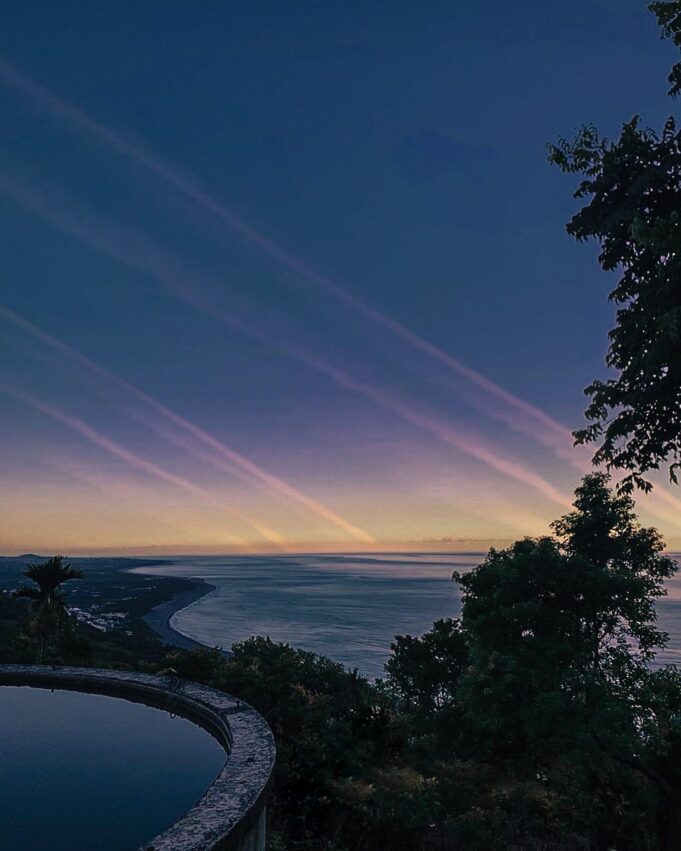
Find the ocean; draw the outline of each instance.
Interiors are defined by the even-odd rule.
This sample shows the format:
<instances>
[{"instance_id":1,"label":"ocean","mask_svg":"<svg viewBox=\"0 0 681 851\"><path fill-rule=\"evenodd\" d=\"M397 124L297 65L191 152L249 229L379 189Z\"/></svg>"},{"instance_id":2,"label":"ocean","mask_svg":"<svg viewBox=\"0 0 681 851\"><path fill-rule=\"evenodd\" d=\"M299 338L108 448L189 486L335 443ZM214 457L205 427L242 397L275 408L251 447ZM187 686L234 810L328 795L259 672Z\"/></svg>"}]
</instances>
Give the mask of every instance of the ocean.
<instances>
[{"instance_id":1,"label":"ocean","mask_svg":"<svg viewBox=\"0 0 681 851\"><path fill-rule=\"evenodd\" d=\"M422 635L437 618L457 616L460 612L459 588L451 579L452 570L468 571L481 562L485 553L446 554L402 553L392 554L343 555L171 557L173 564L136 570L146 574L200 578L215 586L215 590L171 616L171 626L177 631L205 645L225 648L252 635L267 635L276 640L328 656L372 678L381 676L395 634ZM668 596L658 603L658 624L670 634L669 646L658 655L658 663L681 663L681 576L668 583Z\"/></svg>"}]
</instances>

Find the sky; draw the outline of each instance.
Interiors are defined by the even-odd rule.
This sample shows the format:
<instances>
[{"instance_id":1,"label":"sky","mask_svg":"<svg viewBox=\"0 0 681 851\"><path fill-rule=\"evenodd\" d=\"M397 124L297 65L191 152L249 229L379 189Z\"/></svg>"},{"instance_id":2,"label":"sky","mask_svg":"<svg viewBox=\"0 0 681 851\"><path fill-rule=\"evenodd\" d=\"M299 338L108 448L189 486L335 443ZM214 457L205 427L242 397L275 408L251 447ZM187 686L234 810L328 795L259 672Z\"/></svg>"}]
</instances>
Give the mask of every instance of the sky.
<instances>
[{"instance_id":1,"label":"sky","mask_svg":"<svg viewBox=\"0 0 681 851\"><path fill-rule=\"evenodd\" d=\"M639 0L428 2L161 2L100 4L32 0L6 8L0 35L0 552L161 553L480 549L548 531L548 523L569 509L572 492L589 466L590 452L571 446L570 430L583 424L584 386L605 374L604 358L614 310L606 298L615 281L598 269L595 245L578 245L565 234L575 182L546 163L546 144L590 121L611 138L634 113L655 127L674 109L665 92L675 49L660 40L654 20ZM642 521L658 526L672 548L681 546L681 493L661 476L653 495L638 502Z\"/></svg>"}]
</instances>

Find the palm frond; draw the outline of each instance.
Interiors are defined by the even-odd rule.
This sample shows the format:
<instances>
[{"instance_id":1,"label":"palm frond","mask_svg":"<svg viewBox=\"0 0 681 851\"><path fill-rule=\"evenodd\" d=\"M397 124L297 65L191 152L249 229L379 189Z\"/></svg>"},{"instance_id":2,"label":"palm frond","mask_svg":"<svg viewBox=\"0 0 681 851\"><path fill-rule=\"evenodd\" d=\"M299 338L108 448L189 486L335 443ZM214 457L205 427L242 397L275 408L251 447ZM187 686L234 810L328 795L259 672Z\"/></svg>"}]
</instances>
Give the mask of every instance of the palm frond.
<instances>
[{"instance_id":1,"label":"palm frond","mask_svg":"<svg viewBox=\"0 0 681 851\"><path fill-rule=\"evenodd\" d=\"M65 562L62 556L55 556L42 563L28 566L23 572L24 576L35 582L44 594L51 594L64 582L82 578L82 571Z\"/></svg>"}]
</instances>

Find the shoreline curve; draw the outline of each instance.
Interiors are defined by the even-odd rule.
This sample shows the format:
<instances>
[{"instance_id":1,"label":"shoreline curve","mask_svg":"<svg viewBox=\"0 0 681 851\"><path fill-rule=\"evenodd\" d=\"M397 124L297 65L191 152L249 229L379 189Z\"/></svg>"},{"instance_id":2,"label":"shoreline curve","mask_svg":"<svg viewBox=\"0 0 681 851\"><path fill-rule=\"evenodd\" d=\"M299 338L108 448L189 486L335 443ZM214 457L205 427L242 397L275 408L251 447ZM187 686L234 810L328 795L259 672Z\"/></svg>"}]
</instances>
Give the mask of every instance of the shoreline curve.
<instances>
[{"instance_id":1,"label":"shoreline curve","mask_svg":"<svg viewBox=\"0 0 681 851\"><path fill-rule=\"evenodd\" d=\"M208 645L186 636L171 625L171 621L175 614L195 603L218 587L201 578L186 579L193 586L177 593L170 599L156 606L144 615L143 619L156 634L164 644L188 650L209 647Z\"/></svg>"}]
</instances>

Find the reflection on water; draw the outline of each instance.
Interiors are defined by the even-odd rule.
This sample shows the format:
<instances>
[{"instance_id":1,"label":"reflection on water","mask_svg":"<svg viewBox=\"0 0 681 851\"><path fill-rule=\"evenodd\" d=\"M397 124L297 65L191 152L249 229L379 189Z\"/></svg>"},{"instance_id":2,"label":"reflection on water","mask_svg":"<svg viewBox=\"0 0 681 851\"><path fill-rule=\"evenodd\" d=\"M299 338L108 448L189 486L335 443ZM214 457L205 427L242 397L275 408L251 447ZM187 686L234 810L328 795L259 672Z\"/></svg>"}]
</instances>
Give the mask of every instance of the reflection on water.
<instances>
[{"instance_id":1,"label":"reflection on water","mask_svg":"<svg viewBox=\"0 0 681 851\"><path fill-rule=\"evenodd\" d=\"M0 847L14 851L94 849L101 851L132 851L173 823L197 802L224 764L225 751L209 734L184 718L172 718L168 713L120 699L72 692L0 686Z\"/></svg>"},{"instance_id":2,"label":"reflection on water","mask_svg":"<svg viewBox=\"0 0 681 851\"><path fill-rule=\"evenodd\" d=\"M467 571L481 562L484 553L465 554L430 554L340 555L277 557L215 557L175 558L176 563L139 572L202 578L216 586L216 591L176 614L171 623L177 630L205 644L224 647L255 634L264 635L329 656L373 677L381 676L394 634L423 634L436 619L460 614L458 587L451 581L452 570ZM669 649L659 656L662 662L681 661L681 578L670 582L668 599L659 605L660 624L672 635Z\"/></svg>"}]
</instances>

